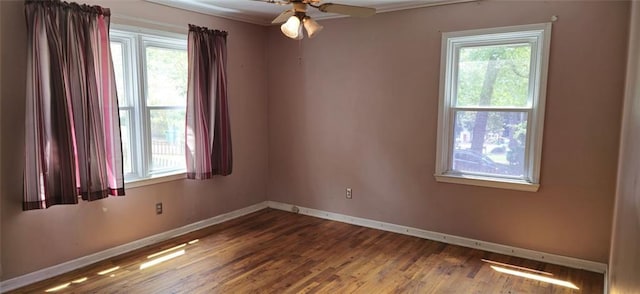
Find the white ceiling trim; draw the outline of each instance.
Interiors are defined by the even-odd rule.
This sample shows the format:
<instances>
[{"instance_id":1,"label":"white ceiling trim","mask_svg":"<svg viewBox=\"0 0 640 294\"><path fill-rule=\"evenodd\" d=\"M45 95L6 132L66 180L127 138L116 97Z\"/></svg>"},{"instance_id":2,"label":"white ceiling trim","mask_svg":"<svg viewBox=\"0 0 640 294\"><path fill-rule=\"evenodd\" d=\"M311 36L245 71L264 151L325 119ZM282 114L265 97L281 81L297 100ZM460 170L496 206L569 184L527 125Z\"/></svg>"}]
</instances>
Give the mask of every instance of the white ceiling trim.
<instances>
[{"instance_id":1,"label":"white ceiling trim","mask_svg":"<svg viewBox=\"0 0 640 294\"><path fill-rule=\"evenodd\" d=\"M471 2L477 2L485 0L441 0L443 1L432 2L421 4L396 5L392 5L388 7L376 8L376 14L386 13L391 12L414 9L455 4ZM346 15L326 14L326 13L320 16L314 16L313 18L317 20L335 19L344 18L350 17ZM279 24L273 24L269 23L267 24L261 24L266 26L275 25L281 25ZM335 1L339 4L339 0Z\"/></svg>"},{"instance_id":2,"label":"white ceiling trim","mask_svg":"<svg viewBox=\"0 0 640 294\"><path fill-rule=\"evenodd\" d=\"M455 4L471 2L478 2L484 0L442 0L444 1L431 2L422 4L404 5L379 9L377 9L376 13L383 13L404 10L422 8L428 7L448 5Z\"/></svg>"},{"instance_id":3,"label":"white ceiling trim","mask_svg":"<svg viewBox=\"0 0 640 294\"><path fill-rule=\"evenodd\" d=\"M247 16L237 13L225 13L220 11L216 11L209 9L205 11L196 10L196 8L188 5L181 2L170 0L144 0L150 2L161 5L179 9L199 13L214 16L226 19L238 21L264 26L269 26L271 22L267 23L263 20L256 19L255 17Z\"/></svg>"},{"instance_id":4,"label":"white ceiling trim","mask_svg":"<svg viewBox=\"0 0 640 294\"><path fill-rule=\"evenodd\" d=\"M267 9L266 7L259 11L260 15L252 15L250 11L240 9L225 7L221 5L217 5L211 0L206 3L190 0L145 0L145 1L180 9L214 16L222 18L244 22L264 26L272 26L271 20L276 17L279 13L289 8L283 5L274 5ZM390 1L386 4L370 5L363 4L363 6L375 7L377 14L397 11L429 7L462 3L484 1L482 0L431 0L420 3L412 3L416 1L403 2L397 1ZM344 18L349 16L335 14L321 13L315 13L310 9L309 14L316 20ZM335 0L336 4L342 1Z\"/></svg>"}]
</instances>

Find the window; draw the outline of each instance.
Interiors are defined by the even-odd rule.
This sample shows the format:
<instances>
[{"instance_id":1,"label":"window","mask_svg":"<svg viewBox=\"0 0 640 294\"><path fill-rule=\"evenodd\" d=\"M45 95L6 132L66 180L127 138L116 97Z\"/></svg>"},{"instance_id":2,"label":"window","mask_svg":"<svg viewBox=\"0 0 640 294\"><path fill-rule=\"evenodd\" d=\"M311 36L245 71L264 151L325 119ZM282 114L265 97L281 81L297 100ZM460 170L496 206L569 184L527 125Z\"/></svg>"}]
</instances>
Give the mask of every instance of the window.
<instances>
[{"instance_id":1,"label":"window","mask_svg":"<svg viewBox=\"0 0 640 294\"><path fill-rule=\"evenodd\" d=\"M142 179L158 177L185 172L185 111L188 73L187 69L188 61L186 35L177 35L146 33L125 29L112 29L110 33L111 37L111 46L118 93L125 179L129 182Z\"/></svg>"},{"instance_id":2,"label":"window","mask_svg":"<svg viewBox=\"0 0 640 294\"><path fill-rule=\"evenodd\" d=\"M538 190L546 84L546 75L550 42L551 23L447 33L443 34L437 155L436 160L436 180L444 182L531 191Z\"/></svg>"}]
</instances>

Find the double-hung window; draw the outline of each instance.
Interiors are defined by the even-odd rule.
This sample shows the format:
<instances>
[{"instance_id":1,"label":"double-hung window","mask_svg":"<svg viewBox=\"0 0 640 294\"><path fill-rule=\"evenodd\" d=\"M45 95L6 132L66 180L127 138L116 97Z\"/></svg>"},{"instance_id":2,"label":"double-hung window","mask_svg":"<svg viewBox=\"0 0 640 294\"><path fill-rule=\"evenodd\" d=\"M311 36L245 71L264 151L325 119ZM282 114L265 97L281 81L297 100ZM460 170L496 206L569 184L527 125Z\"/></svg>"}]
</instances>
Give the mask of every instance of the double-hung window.
<instances>
[{"instance_id":1,"label":"double-hung window","mask_svg":"<svg viewBox=\"0 0 640 294\"><path fill-rule=\"evenodd\" d=\"M442 43L441 77L436 166L436 180L444 182L531 191L538 190L544 116L546 81L551 24L537 24L522 26L444 33Z\"/></svg>"},{"instance_id":2,"label":"double-hung window","mask_svg":"<svg viewBox=\"0 0 640 294\"><path fill-rule=\"evenodd\" d=\"M110 33L112 53L118 93L125 179L129 182L144 179L185 173L185 111L188 73L187 68L188 63L186 35L141 32L136 29L122 28L111 29Z\"/></svg>"}]
</instances>

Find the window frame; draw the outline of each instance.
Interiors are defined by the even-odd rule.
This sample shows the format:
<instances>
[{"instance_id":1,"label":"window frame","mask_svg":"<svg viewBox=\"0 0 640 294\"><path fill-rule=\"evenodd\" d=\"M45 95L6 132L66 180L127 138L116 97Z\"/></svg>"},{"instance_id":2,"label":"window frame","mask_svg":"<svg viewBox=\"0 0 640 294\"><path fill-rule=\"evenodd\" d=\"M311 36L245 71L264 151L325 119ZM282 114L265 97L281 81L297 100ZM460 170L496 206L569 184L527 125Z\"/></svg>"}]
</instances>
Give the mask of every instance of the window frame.
<instances>
[{"instance_id":1,"label":"window frame","mask_svg":"<svg viewBox=\"0 0 640 294\"><path fill-rule=\"evenodd\" d=\"M123 87L129 104L125 106L119 105L120 110L125 109L135 114L129 114L131 151L131 158L132 172L125 174L125 182L129 188L186 178L186 161L184 167L180 169L162 169L152 170L150 165L152 160L151 127L150 113L152 109L186 109L186 101L184 106L153 106L147 105L147 71L146 48L153 47L167 49L177 49L187 51L187 35L124 25L112 24L110 30L110 42L119 42L123 48L123 67L124 83Z\"/></svg>"},{"instance_id":2,"label":"window frame","mask_svg":"<svg viewBox=\"0 0 640 294\"><path fill-rule=\"evenodd\" d=\"M493 28L442 33L442 36L438 123L435 180L441 182L536 192L539 188L541 155L542 151L542 140L546 94L546 87L552 23L547 23ZM453 171L455 112L462 111L509 112L524 112L527 116L527 124L524 169L524 177L500 176L486 175ZM463 106L455 105L460 49L468 47L525 44L531 44L531 67L529 79L529 95L527 105L523 107L469 106Z\"/></svg>"}]
</instances>

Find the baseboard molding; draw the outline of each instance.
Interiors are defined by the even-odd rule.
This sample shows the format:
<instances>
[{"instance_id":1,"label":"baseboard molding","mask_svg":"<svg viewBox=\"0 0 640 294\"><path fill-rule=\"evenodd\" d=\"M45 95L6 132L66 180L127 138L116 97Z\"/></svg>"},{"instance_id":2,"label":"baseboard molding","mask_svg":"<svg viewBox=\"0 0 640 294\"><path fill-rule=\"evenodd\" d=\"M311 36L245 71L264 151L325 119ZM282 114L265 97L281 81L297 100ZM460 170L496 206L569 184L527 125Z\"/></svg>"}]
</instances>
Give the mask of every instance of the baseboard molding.
<instances>
[{"instance_id":1,"label":"baseboard molding","mask_svg":"<svg viewBox=\"0 0 640 294\"><path fill-rule=\"evenodd\" d=\"M267 208L267 202L262 202L257 204L253 205L190 224L158 234L115 247L86 256L56 265L24 275L0 282L0 292L6 292L74 270L110 258L141 248L167 240L201 229L217 224L234 219L247 214Z\"/></svg>"},{"instance_id":2,"label":"baseboard molding","mask_svg":"<svg viewBox=\"0 0 640 294\"><path fill-rule=\"evenodd\" d=\"M605 274L606 278L607 264L574 258L504 245L451 235L424 230L400 225L335 213L314 209L297 206L298 213L325 219L337 221L360 226L398 233L450 244L513 256L527 259L540 261L553 264ZM287 211L293 211L294 205L282 203L274 201L267 201L267 206L275 209Z\"/></svg>"},{"instance_id":3,"label":"baseboard molding","mask_svg":"<svg viewBox=\"0 0 640 294\"><path fill-rule=\"evenodd\" d=\"M607 293L606 285L607 271L607 264L525 249L466 238L373 220L340 214L273 201L266 201L190 224L168 231L89 255L4 281L0 281L0 292L6 292L80 268L147 246L151 245L242 216L268 207L279 210L292 211L295 206L300 214L387 231L403 234L450 244L534 260L605 274L605 293Z\"/></svg>"}]
</instances>

